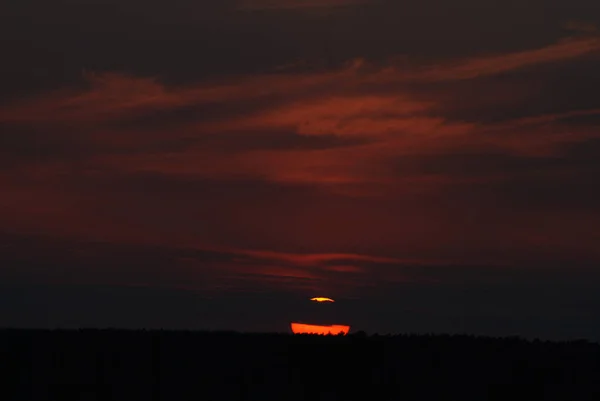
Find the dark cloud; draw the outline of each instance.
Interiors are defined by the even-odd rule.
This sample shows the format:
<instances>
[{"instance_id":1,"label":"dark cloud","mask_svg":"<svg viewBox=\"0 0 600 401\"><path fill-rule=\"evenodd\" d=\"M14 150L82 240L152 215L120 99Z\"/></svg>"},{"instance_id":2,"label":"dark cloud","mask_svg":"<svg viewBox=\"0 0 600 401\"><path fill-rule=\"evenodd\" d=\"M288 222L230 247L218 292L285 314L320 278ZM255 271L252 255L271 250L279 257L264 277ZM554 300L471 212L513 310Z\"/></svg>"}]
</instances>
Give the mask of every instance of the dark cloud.
<instances>
[{"instance_id":1,"label":"dark cloud","mask_svg":"<svg viewBox=\"0 0 600 401\"><path fill-rule=\"evenodd\" d=\"M478 2L467 0L452 4L437 0L402 2L387 1L340 9L328 16L317 19L303 12L265 14L233 12L239 4L232 1L194 1L184 0L166 3L161 1L56 2L50 7L43 0L3 3L0 24L3 41L2 81L4 96L72 83L79 79L82 70L130 72L139 75L161 76L171 82L188 82L211 76L235 73L255 73L300 60L320 60L334 64L358 57L383 61L391 56L405 55L432 60L482 53L508 52L518 49L539 47L566 35L562 27L567 20L580 19L593 24L598 6L586 0L571 1L568 11L552 3L537 1L525 5L518 3Z\"/></svg>"}]
</instances>

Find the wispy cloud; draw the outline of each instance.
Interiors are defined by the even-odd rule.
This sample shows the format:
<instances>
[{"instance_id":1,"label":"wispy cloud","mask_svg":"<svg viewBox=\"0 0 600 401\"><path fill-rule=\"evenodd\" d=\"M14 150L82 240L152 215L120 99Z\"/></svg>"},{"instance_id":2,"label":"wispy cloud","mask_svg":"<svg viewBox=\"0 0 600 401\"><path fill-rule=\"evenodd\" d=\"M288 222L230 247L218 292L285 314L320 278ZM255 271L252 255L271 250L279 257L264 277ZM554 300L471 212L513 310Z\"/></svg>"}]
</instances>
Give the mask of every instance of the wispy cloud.
<instances>
[{"instance_id":1,"label":"wispy cloud","mask_svg":"<svg viewBox=\"0 0 600 401\"><path fill-rule=\"evenodd\" d=\"M595 23L578 20L570 20L565 23L565 28L572 31L591 34L598 32L598 27Z\"/></svg>"},{"instance_id":2,"label":"wispy cloud","mask_svg":"<svg viewBox=\"0 0 600 401\"><path fill-rule=\"evenodd\" d=\"M572 59L600 51L600 37L591 36L589 37L569 38L539 49L526 50L507 54L499 55L480 56L445 65L427 67L410 78L428 81L462 80L495 75L537 65Z\"/></svg>"},{"instance_id":3,"label":"wispy cloud","mask_svg":"<svg viewBox=\"0 0 600 401\"><path fill-rule=\"evenodd\" d=\"M234 253L260 259L292 263L301 266L316 266L323 263L363 262L382 263L407 263L401 259L355 254L298 254L264 251L241 250Z\"/></svg>"},{"instance_id":4,"label":"wispy cloud","mask_svg":"<svg viewBox=\"0 0 600 401\"><path fill-rule=\"evenodd\" d=\"M353 5L369 3L369 0L240 0L239 9L270 10L311 9L320 8L332 8L349 6Z\"/></svg>"},{"instance_id":5,"label":"wispy cloud","mask_svg":"<svg viewBox=\"0 0 600 401\"><path fill-rule=\"evenodd\" d=\"M542 48L497 55L478 56L446 63L428 65L398 66L392 64L382 67L371 65L362 59L355 60L340 70L311 73L270 74L235 78L221 84L203 83L194 86L176 87L167 87L155 79L134 77L117 73L83 73L89 87L84 90L65 90L18 102L0 110L0 122L14 122L105 121L126 116L130 117L186 107L267 99L292 101L297 118L304 118L315 113L332 112L343 113L340 117L375 111L385 114L390 110L407 114L422 110L428 105L414 100L401 93L391 96L367 95L358 100L335 93L362 92L374 84L389 85L401 85L470 79L501 74L531 66L574 59L600 51L600 37L590 36L566 39ZM298 99L309 98L306 104L297 103ZM316 95L323 96L315 101L310 99Z\"/></svg>"}]
</instances>

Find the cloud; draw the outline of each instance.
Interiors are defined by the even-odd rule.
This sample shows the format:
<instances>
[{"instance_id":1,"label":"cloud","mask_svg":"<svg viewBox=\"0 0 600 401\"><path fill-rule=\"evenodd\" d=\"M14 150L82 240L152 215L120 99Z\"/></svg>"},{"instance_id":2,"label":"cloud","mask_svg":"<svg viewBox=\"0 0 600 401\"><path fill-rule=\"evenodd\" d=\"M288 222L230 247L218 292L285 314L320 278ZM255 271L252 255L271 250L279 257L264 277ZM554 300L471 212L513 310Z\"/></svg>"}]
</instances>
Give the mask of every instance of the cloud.
<instances>
[{"instance_id":1,"label":"cloud","mask_svg":"<svg viewBox=\"0 0 600 401\"><path fill-rule=\"evenodd\" d=\"M597 25L591 22L582 21L578 20L570 20L565 23L565 28L572 31L591 34L592 33L597 33L598 29Z\"/></svg>"},{"instance_id":2,"label":"cloud","mask_svg":"<svg viewBox=\"0 0 600 401\"><path fill-rule=\"evenodd\" d=\"M525 50L508 54L484 56L480 56L460 61L453 64L428 67L413 75L413 78L428 81L461 80L496 75L521 69L532 66L576 58L598 52L600 48L600 38L595 36L589 37L569 38L539 49Z\"/></svg>"},{"instance_id":3,"label":"cloud","mask_svg":"<svg viewBox=\"0 0 600 401\"><path fill-rule=\"evenodd\" d=\"M587 232L595 217L588 204L595 196L587 181L596 167L592 162L580 163L582 155L571 150L597 140L598 104L591 85L576 101L550 100L538 89L566 79L553 65L594 65L599 39L585 35L534 49L425 63L407 63L354 60L339 68L224 77L185 85L168 84L158 79L117 73L85 74L83 86L50 92L5 104L0 110L2 156L0 214L1 225L17 232L44 232L118 242L180 244L205 250L220 244L228 250L243 249L235 257L252 259L252 265L265 264L265 275L318 276L324 274L356 273L374 266L434 260L489 263L521 258L532 243L534 257L545 258L556 250L568 254L578 247L560 227ZM526 187L537 193L535 214L522 198ZM578 197L557 196L554 191L569 182ZM538 227L544 216L555 225L545 237ZM579 253L595 258L590 239ZM582 213L573 210L588 205ZM509 238L521 238L516 245Z\"/></svg>"},{"instance_id":4,"label":"cloud","mask_svg":"<svg viewBox=\"0 0 600 401\"><path fill-rule=\"evenodd\" d=\"M3 253L0 259L5 267L0 270L0 276L8 280L26 282L43 279L47 283L51 282L56 285L75 284L93 284L158 287L209 292L219 292L223 290L239 290L245 288L263 288L269 290L296 290L312 285L335 283L339 292L357 286L356 278L362 276L366 278L368 270L385 265L409 265L407 261L353 254L289 254L267 251L251 251L239 249L211 249L199 247L172 246L164 243L100 242L65 236L37 236L0 233L3 245ZM58 262L62 265L58 268L45 269L46 265Z\"/></svg>"},{"instance_id":5,"label":"cloud","mask_svg":"<svg viewBox=\"0 0 600 401\"><path fill-rule=\"evenodd\" d=\"M479 56L433 65L376 66L359 59L353 61L340 70L311 73L271 74L234 78L222 83L204 83L182 87L167 87L153 78L140 78L117 73L83 73L88 86L83 90L62 90L34 98L16 102L0 110L0 122L42 122L47 123L71 121L87 122L111 121L125 116L129 118L188 107L204 107L217 104L266 100L270 99L277 104L282 100L297 102L298 98L310 97L320 94L333 99L321 98L316 104L294 105L298 118L304 118L312 113L334 108L345 115L383 107L382 113L389 109L399 110L408 106L407 113L425 108L426 104L402 97L366 97L357 100L328 94L340 90L346 95L356 91L361 92L373 85L401 85L470 79L501 74L531 66L574 59L600 51L600 38L591 36L565 39L542 48L498 55ZM392 91L398 87L391 86Z\"/></svg>"},{"instance_id":6,"label":"cloud","mask_svg":"<svg viewBox=\"0 0 600 401\"><path fill-rule=\"evenodd\" d=\"M323 263L363 262L382 263L399 263L406 262L398 259L375 256L352 254L295 254L266 251L238 251L235 253L260 259L292 263L301 266L314 266Z\"/></svg>"},{"instance_id":7,"label":"cloud","mask_svg":"<svg viewBox=\"0 0 600 401\"><path fill-rule=\"evenodd\" d=\"M368 3L370 0L242 0L239 5L239 9L244 10L291 10L304 9L327 8L336 8Z\"/></svg>"}]
</instances>

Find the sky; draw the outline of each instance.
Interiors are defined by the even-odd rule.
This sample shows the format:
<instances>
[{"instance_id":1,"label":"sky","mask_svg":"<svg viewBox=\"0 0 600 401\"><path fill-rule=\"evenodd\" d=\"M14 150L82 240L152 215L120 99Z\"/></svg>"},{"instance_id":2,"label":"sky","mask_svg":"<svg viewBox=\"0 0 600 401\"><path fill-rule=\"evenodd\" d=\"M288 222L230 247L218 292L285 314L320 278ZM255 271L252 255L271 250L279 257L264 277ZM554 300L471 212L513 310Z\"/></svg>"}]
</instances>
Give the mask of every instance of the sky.
<instances>
[{"instance_id":1,"label":"sky","mask_svg":"<svg viewBox=\"0 0 600 401\"><path fill-rule=\"evenodd\" d=\"M289 322L344 324L372 333L422 332L600 339L600 184L600 3L595 0L402 0L57 0L19 0L0 5L0 327L102 327L289 331ZM316 308L308 299L317 296L332 297L337 303Z\"/></svg>"}]
</instances>

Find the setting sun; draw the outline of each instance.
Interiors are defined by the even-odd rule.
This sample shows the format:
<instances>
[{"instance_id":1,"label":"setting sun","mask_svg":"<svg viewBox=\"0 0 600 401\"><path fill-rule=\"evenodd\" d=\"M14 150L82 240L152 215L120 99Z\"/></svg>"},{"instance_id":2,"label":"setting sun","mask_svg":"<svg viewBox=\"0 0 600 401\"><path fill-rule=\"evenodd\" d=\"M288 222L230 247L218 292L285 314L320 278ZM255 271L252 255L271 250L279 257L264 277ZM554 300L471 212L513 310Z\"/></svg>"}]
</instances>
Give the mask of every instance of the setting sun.
<instances>
[{"instance_id":1,"label":"setting sun","mask_svg":"<svg viewBox=\"0 0 600 401\"><path fill-rule=\"evenodd\" d=\"M335 335L340 334L347 335L350 329L350 326L344 325L333 325L327 326L306 324L300 323L291 323L291 329L294 334L308 334L329 335L327 334Z\"/></svg>"}]
</instances>

